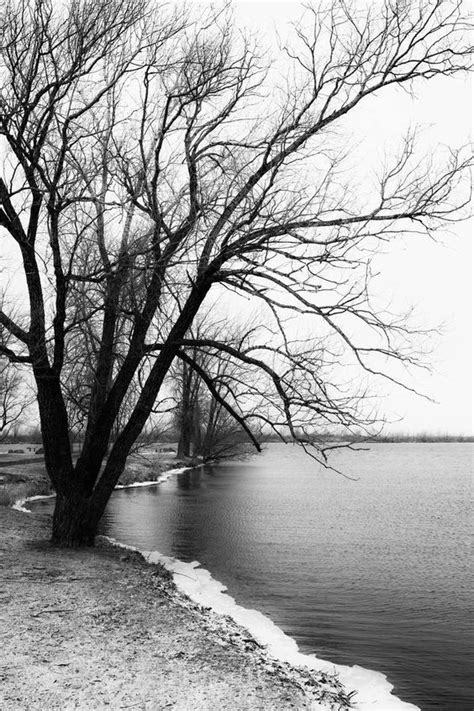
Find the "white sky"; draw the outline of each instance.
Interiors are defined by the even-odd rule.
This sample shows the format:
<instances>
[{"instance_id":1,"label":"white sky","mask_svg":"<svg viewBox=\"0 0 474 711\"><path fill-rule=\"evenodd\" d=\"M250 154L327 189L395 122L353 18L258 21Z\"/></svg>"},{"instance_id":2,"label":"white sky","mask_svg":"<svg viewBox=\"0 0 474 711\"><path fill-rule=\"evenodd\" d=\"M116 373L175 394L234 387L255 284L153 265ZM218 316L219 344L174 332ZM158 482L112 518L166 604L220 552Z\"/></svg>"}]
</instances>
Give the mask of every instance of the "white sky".
<instances>
[{"instance_id":1,"label":"white sky","mask_svg":"<svg viewBox=\"0 0 474 711\"><path fill-rule=\"evenodd\" d=\"M414 239L392 247L389 254L379 262L382 271L379 288L402 308L411 304L417 305L418 322L430 327L443 324L443 331L436 340L431 358L433 372L416 374L415 385L438 402L433 403L387 385L383 406L390 418L403 420L386 428L395 431L422 431L473 434L473 362L473 233L472 222L452 226L439 243ZM374 155L383 150L389 140L402 135L409 125L420 125L423 129L421 139L424 149L442 150L444 146L460 147L472 139L472 81L464 77L425 83L418 87L416 101L401 91L374 98L351 118L355 136L369 146ZM241 2L234 0L233 6L237 20L249 27L261 42L273 42L275 30L282 37L287 35L287 24L301 17L301 4L297 2Z\"/></svg>"},{"instance_id":2,"label":"white sky","mask_svg":"<svg viewBox=\"0 0 474 711\"><path fill-rule=\"evenodd\" d=\"M439 243L413 238L390 248L390 253L378 261L383 274L379 278L379 290L402 309L411 304L417 305L418 321L427 326L444 325L443 333L438 339L431 359L433 366L432 373L421 373L416 380L416 387L437 400L436 404L387 385L383 400L383 408L394 423L386 428L395 431L428 431L434 433L473 434L473 404L473 278L472 224L455 224ZM455 147L465 144L472 135L472 83L463 77L426 83L419 87L416 101L401 91L373 98L353 116L352 128L355 137L374 158L382 153L388 142L403 135L409 125L419 124L424 127L421 137L423 146L435 150L447 145ZM288 33L287 24L301 17L301 4L295 1L274 3L269 0L251 3L234 0L233 5L237 21L247 26L263 44L274 41L275 31L284 36Z\"/></svg>"}]
</instances>

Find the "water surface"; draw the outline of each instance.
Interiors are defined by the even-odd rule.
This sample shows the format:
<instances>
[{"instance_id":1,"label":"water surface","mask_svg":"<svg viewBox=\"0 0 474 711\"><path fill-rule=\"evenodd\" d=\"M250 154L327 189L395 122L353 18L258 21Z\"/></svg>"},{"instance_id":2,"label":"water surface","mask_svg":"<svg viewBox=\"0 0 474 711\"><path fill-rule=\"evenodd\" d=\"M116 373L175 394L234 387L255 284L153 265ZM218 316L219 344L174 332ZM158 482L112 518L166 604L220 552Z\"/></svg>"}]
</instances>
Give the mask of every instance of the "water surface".
<instances>
[{"instance_id":1,"label":"water surface","mask_svg":"<svg viewBox=\"0 0 474 711\"><path fill-rule=\"evenodd\" d=\"M341 664L356 664L384 672L395 686L396 695L427 710L467 711L473 708L472 672L473 634L469 624L472 590L469 555L471 516L473 444L416 444L372 445L369 451L337 453L337 466L359 480L353 481L321 468L294 446L270 445L264 454L245 461L188 471L156 487L120 490L113 496L103 521L102 532L145 550L158 550L186 561L198 560L226 585L239 604L261 610L299 643L301 650Z\"/></svg>"}]
</instances>

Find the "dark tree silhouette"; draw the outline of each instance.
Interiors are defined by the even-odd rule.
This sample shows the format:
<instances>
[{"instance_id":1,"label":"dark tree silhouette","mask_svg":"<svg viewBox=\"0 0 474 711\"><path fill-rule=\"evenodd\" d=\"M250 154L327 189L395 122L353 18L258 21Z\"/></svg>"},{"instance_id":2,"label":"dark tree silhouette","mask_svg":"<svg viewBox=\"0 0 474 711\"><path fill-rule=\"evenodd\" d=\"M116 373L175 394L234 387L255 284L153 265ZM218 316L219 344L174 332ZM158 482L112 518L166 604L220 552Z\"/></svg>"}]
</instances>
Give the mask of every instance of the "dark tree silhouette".
<instances>
[{"instance_id":1,"label":"dark tree silhouette","mask_svg":"<svg viewBox=\"0 0 474 711\"><path fill-rule=\"evenodd\" d=\"M23 416L29 404L22 389L22 381L21 376L17 369L5 358L0 358L0 440L8 436L21 422Z\"/></svg>"},{"instance_id":2,"label":"dark tree silhouette","mask_svg":"<svg viewBox=\"0 0 474 711\"><path fill-rule=\"evenodd\" d=\"M256 424L273 400L271 391L267 400L261 390L261 381L258 371L247 364L243 366L222 350L214 354L203 349L198 345L201 340L217 341L242 352L245 342L250 343L255 328L233 323L228 317L217 322L211 321L210 312L218 310L215 303L210 309L199 317L196 324L187 335L189 341L197 344L189 348L181 348L170 372L170 378L175 401L174 419L178 437L177 457L206 462L245 455L254 447L260 450L259 439L260 429ZM252 428L247 424L252 420Z\"/></svg>"},{"instance_id":3,"label":"dark tree silhouette","mask_svg":"<svg viewBox=\"0 0 474 711\"><path fill-rule=\"evenodd\" d=\"M412 335L405 322L379 312L370 301L370 259L380 243L411 231L430 234L447 220L457 219L464 197L453 192L468 161L455 151L445 167L419 159L411 136L379 177L378 185L361 195L345 173L345 154L334 140L335 131L370 97L414 83L453 75L470 67L471 50L462 40L466 29L459 3L440 0L382 3L352 14L347 3L337 0L323 10L309 9L290 46L283 50L287 77L277 80L275 67L268 73L254 46L233 28L227 9L194 18L180 11L175 14L142 0L81 0L54 5L51 0L11 0L1 7L0 71L2 76L0 131L4 167L0 185L1 242L9 242L22 273L28 307L24 313L3 308L0 323L12 336L0 353L12 362L29 364L35 381L47 470L56 493L52 541L67 546L93 545L96 527L133 446L163 390L163 384L176 357L190 364L196 351L259 372L260 389L267 405L257 411L249 398L226 404L252 434L252 421L269 426L306 446L306 427L348 427L369 422L359 387L351 387L344 373L381 374L398 381L389 363L410 364L417 358L404 347ZM223 301L230 290L262 304L262 318L239 344L215 337L192 339L190 329L211 293ZM94 335L85 387L84 440L79 459L72 463L66 397L80 344ZM293 314L319 324L317 341L292 339L286 316Z\"/></svg>"},{"instance_id":4,"label":"dark tree silhouette","mask_svg":"<svg viewBox=\"0 0 474 711\"><path fill-rule=\"evenodd\" d=\"M7 356L2 354L8 352L13 339L8 329L0 323L0 440L4 439L16 431L29 407L32 403L32 399L25 386L20 368L17 364L12 364ZM5 303L3 294L0 290L0 307L5 307ZM0 269L0 279L2 274Z\"/></svg>"}]
</instances>

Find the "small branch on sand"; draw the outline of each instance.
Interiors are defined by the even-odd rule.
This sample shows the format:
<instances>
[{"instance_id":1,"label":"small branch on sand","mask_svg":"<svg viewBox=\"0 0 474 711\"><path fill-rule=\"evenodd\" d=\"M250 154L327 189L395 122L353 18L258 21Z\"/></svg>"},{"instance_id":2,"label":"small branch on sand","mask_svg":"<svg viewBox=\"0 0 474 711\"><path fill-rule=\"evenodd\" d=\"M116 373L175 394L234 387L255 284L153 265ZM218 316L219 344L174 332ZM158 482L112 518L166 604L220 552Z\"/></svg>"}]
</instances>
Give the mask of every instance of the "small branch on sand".
<instances>
[{"instance_id":1,"label":"small branch on sand","mask_svg":"<svg viewBox=\"0 0 474 711\"><path fill-rule=\"evenodd\" d=\"M74 612L74 609L71 609L55 608L53 609L45 609L35 613L32 613L31 617L37 617L41 615L41 614L45 614L52 613L52 614L59 613Z\"/></svg>"}]
</instances>

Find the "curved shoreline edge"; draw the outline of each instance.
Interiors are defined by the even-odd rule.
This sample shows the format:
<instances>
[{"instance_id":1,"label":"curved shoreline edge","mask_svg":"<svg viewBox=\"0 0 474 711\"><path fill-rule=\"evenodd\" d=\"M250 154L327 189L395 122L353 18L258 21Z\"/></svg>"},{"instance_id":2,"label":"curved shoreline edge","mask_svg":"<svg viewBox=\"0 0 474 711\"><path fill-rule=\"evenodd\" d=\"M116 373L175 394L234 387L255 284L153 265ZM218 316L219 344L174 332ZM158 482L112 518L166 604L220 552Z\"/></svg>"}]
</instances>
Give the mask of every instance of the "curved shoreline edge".
<instances>
[{"instance_id":1,"label":"curved shoreline edge","mask_svg":"<svg viewBox=\"0 0 474 711\"><path fill-rule=\"evenodd\" d=\"M338 665L301 652L295 640L286 634L269 618L257 610L245 608L237 604L234 598L227 594L226 586L214 579L209 571L201 567L198 561L187 563L162 554L157 551L144 551L109 537L103 536L107 541L115 546L140 553L148 563L161 565L172 574L176 587L192 601L221 615L230 617L235 622L249 631L258 643L265 647L268 653L276 659L296 667L305 667L310 670L332 674L336 673L340 681L346 689L357 691L352 698L353 708L359 711L422 711L419 707L403 701L391 693L394 687L383 673L361 667L357 665L351 666ZM328 707L320 706L321 711Z\"/></svg>"},{"instance_id":2,"label":"curved shoreline edge","mask_svg":"<svg viewBox=\"0 0 474 711\"><path fill-rule=\"evenodd\" d=\"M114 546L139 553L149 564L160 564L171 573L176 587L192 601L221 615L228 616L235 622L249 631L258 643L265 647L271 656L294 667L304 667L312 671L336 674L345 689L357 691L352 698L353 708L359 711L422 711L419 707L403 701L391 693L394 687L383 673L358 666L338 665L309 654L300 652L296 641L285 633L268 617L257 610L241 607L227 592L227 587L213 578L211 573L197 561L187 563L165 555L157 551L144 551L107 536L100 536ZM157 480L141 482L125 485L118 485L116 489L143 487L157 485L182 472L195 467L181 467L163 472ZM22 512L31 513L24 505L30 501L53 498L54 494L29 497L15 502L12 508ZM325 711L328 707L319 705L314 710Z\"/></svg>"},{"instance_id":3,"label":"curved shoreline edge","mask_svg":"<svg viewBox=\"0 0 474 711\"><path fill-rule=\"evenodd\" d=\"M184 467L175 468L164 471L156 480L151 480L122 485L119 484L115 486L115 490L118 490L131 488L146 487L157 485L166 481L173 476L197 467L190 467L186 466ZM31 496L19 499L15 501L11 508L24 513L32 513L31 510L25 507L27 503L40 500L45 500L56 497L56 493L50 494L43 494Z\"/></svg>"}]
</instances>

